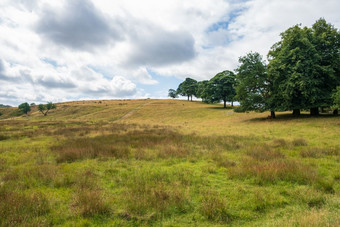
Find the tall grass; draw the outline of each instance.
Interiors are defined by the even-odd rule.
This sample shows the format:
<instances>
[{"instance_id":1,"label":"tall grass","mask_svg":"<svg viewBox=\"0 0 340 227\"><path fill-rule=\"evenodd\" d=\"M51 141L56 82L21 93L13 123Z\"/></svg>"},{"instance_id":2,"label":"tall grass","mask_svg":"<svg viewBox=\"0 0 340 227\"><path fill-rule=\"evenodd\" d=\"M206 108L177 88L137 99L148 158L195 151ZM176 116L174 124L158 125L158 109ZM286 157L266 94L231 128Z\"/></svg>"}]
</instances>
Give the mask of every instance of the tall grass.
<instances>
[{"instance_id":1,"label":"tall grass","mask_svg":"<svg viewBox=\"0 0 340 227\"><path fill-rule=\"evenodd\" d=\"M11 226L24 225L29 222L38 217L43 216L49 213L51 209L51 207L48 200L44 194L40 192L25 193L25 192L12 191L11 189L4 187L0 187L0 226Z\"/></svg>"},{"instance_id":2,"label":"tall grass","mask_svg":"<svg viewBox=\"0 0 340 227\"><path fill-rule=\"evenodd\" d=\"M86 101L59 104L58 109L45 118L33 111L29 117L0 120L0 174L0 226L47 226L51 225L80 226L272 226L336 226L339 222L339 180L340 156L338 127L340 123L338 117L294 119L278 114L278 119L271 121L262 120L265 114L255 113L236 114L219 107L193 102L162 100L153 100L148 106L149 100L131 100L115 101L103 100L99 101ZM10 116L5 112L4 117Z\"/></svg>"}]
</instances>

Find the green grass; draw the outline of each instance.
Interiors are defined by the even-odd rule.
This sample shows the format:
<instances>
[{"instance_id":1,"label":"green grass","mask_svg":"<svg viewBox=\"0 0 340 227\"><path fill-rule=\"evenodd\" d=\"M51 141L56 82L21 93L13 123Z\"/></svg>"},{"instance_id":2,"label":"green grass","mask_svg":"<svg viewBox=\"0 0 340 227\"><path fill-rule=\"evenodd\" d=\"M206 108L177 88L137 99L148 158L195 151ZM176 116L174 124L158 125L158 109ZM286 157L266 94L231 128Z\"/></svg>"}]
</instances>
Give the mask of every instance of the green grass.
<instances>
[{"instance_id":1,"label":"green grass","mask_svg":"<svg viewBox=\"0 0 340 227\"><path fill-rule=\"evenodd\" d=\"M235 113L230 109L225 110L219 105L208 105L203 103L171 100L146 100L92 101L61 103L45 117L35 109L27 116L16 116L15 108L1 108L0 133L0 226L38 226L55 225L78 226L245 226L340 226L340 133L340 118L331 116L310 117L306 115L294 119L289 113L277 113L277 119L266 119L267 113Z\"/></svg>"}]
</instances>

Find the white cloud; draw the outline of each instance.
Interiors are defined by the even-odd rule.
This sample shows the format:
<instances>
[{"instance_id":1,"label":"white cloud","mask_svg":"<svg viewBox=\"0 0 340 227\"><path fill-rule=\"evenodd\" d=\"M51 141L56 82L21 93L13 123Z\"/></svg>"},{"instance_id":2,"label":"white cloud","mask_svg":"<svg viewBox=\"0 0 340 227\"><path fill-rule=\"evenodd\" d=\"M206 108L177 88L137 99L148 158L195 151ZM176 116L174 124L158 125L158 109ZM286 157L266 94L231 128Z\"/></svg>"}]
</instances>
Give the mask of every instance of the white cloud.
<instances>
[{"instance_id":1,"label":"white cloud","mask_svg":"<svg viewBox=\"0 0 340 227\"><path fill-rule=\"evenodd\" d=\"M239 57L250 51L257 51L266 56L270 47L280 39L279 34L289 27L299 23L310 27L320 16L340 28L340 2L336 0L302 0L298 1L258 0L241 1L231 0L166 0L162 1L154 0L139 1L135 0L120 0L116 1L106 0L66 1L34 0L30 1L18 0L2 0L0 4L0 86L0 103L15 105L23 101L35 102L64 100L84 98L88 99L129 97L134 98L152 96L166 97L155 91L151 95L149 91L138 88L140 84L160 86L149 72L170 78L174 76L183 79L188 76L199 80L208 79L220 71L236 69Z\"/></svg>"}]
</instances>

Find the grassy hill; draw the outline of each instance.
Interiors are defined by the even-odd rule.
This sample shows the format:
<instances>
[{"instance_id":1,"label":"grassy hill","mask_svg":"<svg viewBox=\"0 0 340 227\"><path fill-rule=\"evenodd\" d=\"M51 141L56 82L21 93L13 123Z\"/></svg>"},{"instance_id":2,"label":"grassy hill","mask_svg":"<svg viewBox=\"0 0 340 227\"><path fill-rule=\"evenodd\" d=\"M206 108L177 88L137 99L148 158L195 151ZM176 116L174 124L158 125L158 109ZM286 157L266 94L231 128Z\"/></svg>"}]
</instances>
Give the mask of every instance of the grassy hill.
<instances>
[{"instance_id":1,"label":"grassy hill","mask_svg":"<svg viewBox=\"0 0 340 227\"><path fill-rule=\"evenodd\" d=\"M120 100L82 101L61 103L45 117L34 108L28 116L17 116L15 108L0 108L3 114L0 118L0 226L12 225L55 225L84 226L88 225L129 226L271 226L340 226L340 117L324 116L313 118L303 114L300 118L292 118L290 113L279 113L277 120L266 119L267 113L234 113L231 109L225 110L219 105L208 105L203 103L174 100Z\"/></svg>"}]
</instances>

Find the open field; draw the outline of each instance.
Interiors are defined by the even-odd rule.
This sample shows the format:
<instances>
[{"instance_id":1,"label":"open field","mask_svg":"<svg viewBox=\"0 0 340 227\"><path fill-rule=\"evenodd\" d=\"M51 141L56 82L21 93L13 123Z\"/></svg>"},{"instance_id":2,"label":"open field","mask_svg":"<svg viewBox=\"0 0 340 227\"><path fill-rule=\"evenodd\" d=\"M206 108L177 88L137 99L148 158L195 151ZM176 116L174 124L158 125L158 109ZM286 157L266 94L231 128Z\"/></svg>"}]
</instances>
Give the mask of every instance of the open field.
<instances>
[{"instance_id":1,"label":"open field","mask_svg":"<svg viewBox=\"0 0 340 227\"><path fill-rule=\"evenodd\" d=\"M61 103L45 117L34 108L29 116L16 116L14 108L0 108L3 114L0 119L0 226L34 226L57 225L80 226L96 225L121 226L282 226L340 226L340 117L324 116L311 118L307 114L295 119L288 113L278 113L275 120L266 119L268 113L234 113L231 109L225 110L219 105L173 100L147 100L85 101Z\"/></svg>"}]
</instances>

